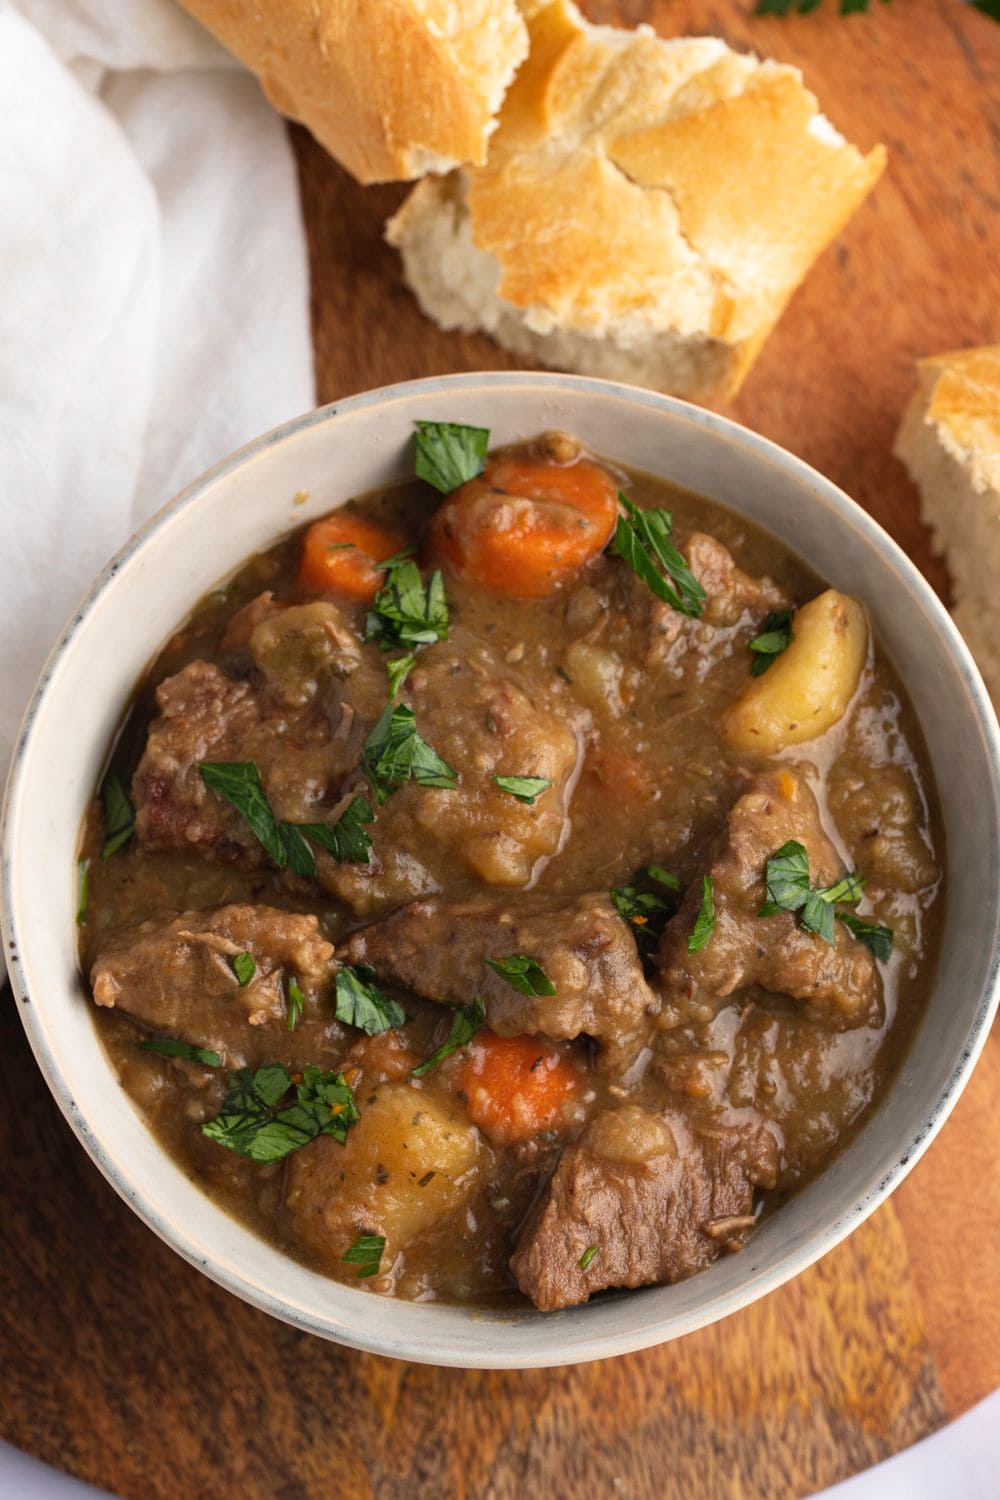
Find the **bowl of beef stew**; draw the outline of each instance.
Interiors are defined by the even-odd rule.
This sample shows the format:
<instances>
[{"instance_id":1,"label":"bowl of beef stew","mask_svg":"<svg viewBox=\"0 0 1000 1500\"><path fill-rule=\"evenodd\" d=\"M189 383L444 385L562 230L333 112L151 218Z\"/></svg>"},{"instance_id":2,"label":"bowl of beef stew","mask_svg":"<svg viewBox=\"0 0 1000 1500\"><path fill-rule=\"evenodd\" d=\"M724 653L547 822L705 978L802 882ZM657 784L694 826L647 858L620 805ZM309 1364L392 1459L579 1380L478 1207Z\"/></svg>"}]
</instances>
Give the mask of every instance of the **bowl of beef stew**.
<instances>
[{"instance_id":1,"label":"bowl of beef stew","mask_svg":"<svg viewBox=\"0 0 1000 1500\"><path fill-rule=\"evenodd\" d=\"M8 963L28 1035L57 1101L98 1165L153 1230L228 1289L298 1326L383 1355L486 1367L553 1364L617 1354L690 1331L772 1289L837 1243L891 1190L943 1122L976 1057L997 997L998 767L996 723L969 655L926 582L871 519L803 463L724 419L646 391L555 375L497 374L422 381L358 397L280 428L218 466L154 519L102 574L53 654L24 724L4 806L4 898Z\"/></svg>"}]
</instances>

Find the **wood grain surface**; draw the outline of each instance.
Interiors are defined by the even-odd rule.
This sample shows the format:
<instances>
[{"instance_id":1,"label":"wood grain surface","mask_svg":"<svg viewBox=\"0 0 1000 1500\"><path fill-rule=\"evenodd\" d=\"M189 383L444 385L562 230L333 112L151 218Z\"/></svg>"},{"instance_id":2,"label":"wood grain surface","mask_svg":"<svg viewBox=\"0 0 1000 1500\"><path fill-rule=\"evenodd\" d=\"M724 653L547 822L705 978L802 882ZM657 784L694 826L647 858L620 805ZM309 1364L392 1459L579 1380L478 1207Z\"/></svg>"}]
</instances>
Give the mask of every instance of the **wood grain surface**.
<instances>
[{"instance_id":1,"label":"wood grain surface","mask_svg":"<svg viewBox=\"0 0 1000 1500\"><path fill-rule=\"evenodd\" d=\"M276 1323L221 1291L175 1256L131 1215L76 1144L39 1079L8 994L0 1007L0 1159L4 1164L0 1275L0 1437L130 1500L333 1500L611 1496L638 1500L797 1500L910 1444L1000 1384L1000 1039L995 1035L944 1133L894 1196L853 1237L793 1283L722 1324L658 1349L596 1365L547 1372L474 1373L409 1366L339 1349ZM905 0L841 21L827 3L811 18L753 20L750 0L593 0L593 19L652 23L665 34L706 31L800 65L835 123L863 148L883 139L891 150L888 176L796 296L730 414L816 464L876 515L944 592L948 581L929 551L912 489L888 450L918 354L1000 339L1000 28L953 0ZM295 132L312 266L317 377L321 402L408 376L515 365L487 339L443 335L420 317L380 233L403 188L359 189L300 130Z\"/></svg>"}]
</instances>

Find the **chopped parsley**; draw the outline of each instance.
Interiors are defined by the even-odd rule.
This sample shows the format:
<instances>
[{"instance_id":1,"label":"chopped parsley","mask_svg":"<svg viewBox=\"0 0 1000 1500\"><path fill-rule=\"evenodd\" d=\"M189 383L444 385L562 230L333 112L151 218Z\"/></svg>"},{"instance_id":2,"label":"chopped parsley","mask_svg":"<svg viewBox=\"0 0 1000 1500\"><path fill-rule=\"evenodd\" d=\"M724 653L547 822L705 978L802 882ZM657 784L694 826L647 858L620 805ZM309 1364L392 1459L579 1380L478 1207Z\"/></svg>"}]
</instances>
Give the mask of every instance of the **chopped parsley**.
<instances>
[{"instance_id":1,"label":"chopped parsley","mask_svg":"<svg viewBox=\"0 0 1000 1500\"><path fill-rule=\"evenodd\" d=\"M360 1116L352 1092L341 1074L324 1073L317 1067L308 1064L295 1088L295 1097L279 1108L294 1084L284 1065L276 1063L255 1070L246 1067L230 1074L227 1093L220 1114L202 1126L203 1133L210 1139L241 1156L262 1164L279 1161L324 1133L343 1144L350 1127Z\"/></svg>"},{"instance_id":2,"label":"chopped parsley","mask_svg":"<svg viewBox=\"0 0 1000 1500\"><path fill-rule=\"evenodd\" d=\"M453 423L426 421L417 421L414 442L414 466L417 477L429 483L441 493L447 494L483 472L489 439L489 429Z\"/></svg>"},{"instance_id":3,"label":"chopped parsley","mask_svg":"<svg viewBox=\"0 0 1000 1500\"><path fill-rule=\"evenodd\" d=\"M389 685L389 696L391 700L397 696L410 672L416 663L416 657L411 654L385 662Z\"/></svg>"},{"instance_id":4,"label":"chopped parsley","mask_svg":"<svg viewBox=\"0 0 1000 1500\"><path fill-rule=\"evenodd\" d=\"M660 509L642 510L619 491L619 501L626 512L618 520L610 551L625 561L656 597L690 618L698 618L704 610L706 594L681 553L671 541L672 519L670 512Z\"/></svg>"},{"instance_id":5,"label":"chopped parsley","mask_svg":"<svg viewBox=\"0 0 1000 1500\"><path fill-rule=\"evenodd\" d=\"M552 785L551 779L542 777L522 776L500 776L494 775L492 779L499 789L507 793L523 803L532 805L537 797Z\"/></svg>"},{"instance_id":6,"label":"chopped parsley","mask_svg":"<svg viewBox=\"0 0 1000 1500\"><path fill-rule=\"evenodd\" d=\"M713 933L716 922L716 914L714 902L714 884L711 876L704 876L702 883L702 901L693 928L688 940L688 952L692 954L700 951L706 947Z\"/></svg>"},{"instance_id":7,"label":"chopped parsley","mask_svg":"<svg viewBox=\"0 0 1000 1500\"><path fill-rule=\"evenodd\" d=\"M659 941L667 921L676 909L676 902L664 899L663 894L643 888L653 883L675 895L680 889L680 880L660 866L652 865L637 871L626 885L610 890L611 899L619 914L631 927L641 954L648 959Z\"/></svg>"},{"instance_id":8,"label":"chopped parsley","mask_svg":"<svg viewBox=\"0 0 1000 1500\"><path fill-rule=\"evenodd\" d=\"M472 1040L485 1022L485 1006L480 998L476 997L469 1005L455 1007L449 1035L445 1042L438 1048L421 1064L412 1070L411 1077L422 1077L434 1069L449 1056Z\"/></svg>"},{"instance_id":9,"label":"chopped parsley","mask_svg":"<svg viewBox=\"0 0 1000 1500\"><path fill-rule=\"evenodd\" d=\"M402 1007L373 983L374 971L365 965L356 966L344 965L337 973L335 985L336 995L335 1012L337 1019L363 1030L369 1035L376 1035L404 1024L407 1018L406 1013Z\"/></svg>"},{"instance_id":10,"label":"chopped parsley","mask_svg":"<svg viewBox=\"0 0 1000 1500\"><path fill-rule=\"evenodd\" d=\"M441 572L435 569L425 587L417 564L409 558L395 556L376 566L387 573L384 585L375 595L366 618L365 639L377 641L383 651L425 646L448 637L449 611Z\"/></svg>"},{"instance_id":11,"label":"chopped parsley","mask_svg":"<svg viewBox=\"0 0 1000 1500\"><path fill-rule=\"evenodd\" d=\"M327 824L296 824L278 821L271 810L255 762L200 762L198 768L206 785L231 804L244 819L277 868L289 867L297 875L312 876L316 875L316 860L308 841L318 844L339 860L359 863L367 861L371 840L360 825L372 822L374 814L366 797L356 797L333 827Z\"/></svg>"},{"instance_id":12,"label":"chopped parsley","mask_svg":"<svg viewBox=\"0 0 1000 1500\"><path fill-rule=\"evenodd\" d=\"M578 1264L580 1270L585 1272L599 1251L599 1246L595 1245L591 1245L584 1251L579 1260Z\"/></svg>"},{"instance_id":13,"label":"chopped parsley","mask_svg":"<svg viewBox=\"0 0 1000 1500\"><path fill-rule=\"evenodd\" d=\"M778 656L790 645L794 638L792 627L792 609L787 609L769 613L765 619L762 631L749 642L748 649L755 654L751 669L751 675L756 677L766 672Z\"/></svg>"},{"instance_id":14,"label":"chopped parsley","mask_svg":"<svg viewBox=\"0 0 1000 1500\"><path fill-rule=\"evenodd\" d=\"M295 1029L302 1017L305 1000L303 991L294 977L290 977L287 984L287 1029L291 1031Z\"/></svg>"},{"instance_id":15,"label":"chopped parsley","mask_svg":"<svg viewBox=\"0 0 1000 1500\"><path fill-rule=\"evenodd\" d=\"M680 878L657 864L652 864L645 868L645 876L650 880L674 892L679 892L681 888Z\"/></svg>"},{"instance_id":16,"label":"chopped parsley","mask_svg":"<svg viewBox=\"0 0 1000 1500\"><path fill-rule=\"evenodd\" d=\"M214 1050L171 1038L151 1038L135 1043L137 1049L154 1053L169 1057L194 1061L209 1067L219 1067L221 1062L220 1055Z\"/></svg>"},{"instance_id":17,"label":"chopped parsley","mask_svg":"<svg viewBox=\"0 0 1000 1500\"><path fill-rule=\"evenodd\" d=\"M835 940L835 918L839 920L879 958L887 959L892 945L892 930L833 909L839 903L854 905L861 899L865 884L864 878L854 871L828 887L813 887L810 881L808 851L799 841L790 840L772 855L766 865L767 897L757 915L768 916L784 912L798 912L801 926L832 945Z\"/></svg>"},{"instance_id":18,"label":"chopped parsley","mask_svg":"<svg viewBox=\"0 0 1000 1500\"><path fill-rule=\"evenodd\" d=\"M103 781L100 794L103 805L105 840L101 853L102 860L106 860L128 842L134 830L135 814L119 775L115 772L110 772Z\"/></svg>"},{"instance_id":19,"label":"chopped parsley","mask_svg":"<svg viewBox=\"0 0 1000 1500\"><path fill-rule=\"evenodd\" d=\"M76 923L80 926L85 925L87 914L89 887L89 860L83 859L77 862L78 886L78 898L76 916Z\"/></svg>"},{"instance_id":20,"label":"chopped parsley","mask_svg":"<svg viewBox=\"0 0 1000 1500\"><path fill-rule=\"evenodd\" d=\"M379 1272L381 1261L385 1246L385 1237L376 1235L360 1235L342 1257L342 1263L357 1265L358 1269L356 1274L359 1279L375 1275Z\"/></svg>"},{"instance_id":21,"label":"chopped parsley","mask_svg":"<svg viewBox=\"0 0 1000 1500\"><path fill-rule=\"evenodd\" d=\"M396 789L411 778L422 786L452 789L456 784L457 775L416 731L414 711L405 705L388 703L368 736L363 748L361 765L377 803L385 803Z\"/></svg>"},{"instance_id":22,"label":"chopped parsley","mask_svg":"<svg viewBox=\"0 0 1000 1500\"><path fill-rule=\"evenodd\" d=\"M535 959L526 954L514 954L504 958L496 959L486 958L485 963L513 988L520 993L527 996L552 996L556 994L556 989Z\"/></svg>"},{"instance_id":23,"label":"chopped parsley","mask_svg":"<svg viewBox=\"0 0 1000 1500\"><path fill-rule=\"evenodd\" d=\"M230 959L230 965L241 988L245 987L253 978L256 972L256 964L251 952L240 952Z\"/></svg>"}]
</instances>

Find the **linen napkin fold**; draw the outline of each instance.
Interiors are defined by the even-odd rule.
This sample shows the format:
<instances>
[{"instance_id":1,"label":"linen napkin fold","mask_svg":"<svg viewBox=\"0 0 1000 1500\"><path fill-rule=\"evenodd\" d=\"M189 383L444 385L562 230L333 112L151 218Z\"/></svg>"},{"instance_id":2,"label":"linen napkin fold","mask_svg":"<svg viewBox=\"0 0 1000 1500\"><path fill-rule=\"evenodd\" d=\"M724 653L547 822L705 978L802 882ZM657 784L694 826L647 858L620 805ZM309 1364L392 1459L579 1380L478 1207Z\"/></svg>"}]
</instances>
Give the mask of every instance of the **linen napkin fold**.
<instances>
[{"instance_id":1,"label":"linen napkin fold","mask_svg":"<svg viewBox=\"0 0 1000 1500\"><path fill-rule=\"evenodd\" d=\"M206 467L242 443L314 404L306 255L294 164L283 123L267 105L254 79L233 65L215 42L169 0L0 0L0 454L0 527L8 579L0 596L0 776L3 780L20 718L48 651L91 579L138 525Z\"/></svg>"}]
</instances>

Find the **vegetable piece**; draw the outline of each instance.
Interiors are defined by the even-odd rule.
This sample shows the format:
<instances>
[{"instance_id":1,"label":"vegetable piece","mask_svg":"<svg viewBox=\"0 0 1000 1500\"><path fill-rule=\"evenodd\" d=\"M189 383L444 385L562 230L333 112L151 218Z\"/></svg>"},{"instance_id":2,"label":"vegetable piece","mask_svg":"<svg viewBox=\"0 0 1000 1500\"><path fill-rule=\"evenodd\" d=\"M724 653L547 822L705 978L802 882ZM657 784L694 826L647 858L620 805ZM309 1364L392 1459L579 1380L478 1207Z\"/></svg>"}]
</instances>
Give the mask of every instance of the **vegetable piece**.
<instances>
[{"instance_id":1,"label":"vegetable piece","mask_svg":"<svg viewBox=\"0 0 1000 1500\"><path fill-rule=\"evenodd\" d=\"M619 491L618 499L626 514L619 516L610 552L623 559L658 598L686 616L696 618L702 614L706 599L705 591L691 570L686 560L670 539L672 528L672 513L662 509L642 510Z\"/></svg>"},{"instance_id":2,"label":"vegetable piece","mask_svg":"<svg viewBox=\"0 0 1000 1500\"><path fill-rule=\"evenodd\" d=\"M334 592L355 602L370 601L384 583L378 565L400 551L403 541L397 534L342 508L309 527L303 542L298 579L301 587L312 592Z\"/></svg>"},{"instance_id":3,"label":"vegetable piece","mask_svg":"<svg viewBox=\"0 0 1000 1500\"><path fill-rule=\"evenodd\" d=\"M412 1077L421 1078L437 1067L448 1057L471 1041L485 1022L485 1006L480 998L476 997L470 1004L455 1007L449 1034L445 1042L439 1047L421 1064L412 1070Z\"/></svg>"},{"instance_id":4,"label":"vegetable piece","mask_svg":"<svg viewBox=\"0 0 1000 1500\"><path fill-rule=\"evenodd\" d=\"M389 703L386 707L367 738L362 753L362 767L378 803L384 803L398 787L411 778L422 786L451 789L456 783L457 775L416 731L414 711L404 705Z\"/></svg>"},{"instance_id":5,"label":"vegetable piece","mask_svg":"<svg viewBox=\"0 0 1000 1500\"><path fill-rule=\"evenodd\" d=\"M553 996L558 992L535 959L526 954L514 954L507 957L498 959L486 958L485 963L513 988L520 993L527 996Z\"/></svg>"},{"instance_id":6,"label":"vegetable piece","mask_svg":"<svg viewBox=\"0 0 1000 1500\"><path fill-rule=\"evenodd\" d=\"M414 466L416 475L445 495L482 473L489 443L489 429L460 424L417 420L414 438Z\"/></svg>"},{"instance_id":7,"label":"vegetable piece","mask_svg":"<svg viewBox=\"0 0 1000 1500\"><path fill-rule=\"evenodd\" d=\"M428 645L448 637L449 611L441 572L435 569L425 587L416 563L406 558L391 558L379 566L386 573L384 585L376 594L366 618L366 640L376 640L384 652L402 648Z\"/></svg>"},{"instance_id":8,"label":"vegetable piece","mask_svg":"<svg viewBox=\"0 0 1000 1500\"><path fill-rule=\"evenodd\" d=\"M599 1251L599 1246L595 1245L591 1245L584 1251L579 1260L578 1264L581 1271L586 1271L592 1261Z\"/></svg>"},{"instance_id":9,"label":"vegetable piece","mask_svg":"<svg viewBox=\"0 0 1000 1500\"><path fill-rule=\"evenodd\" d=\"M756 677L766 672L776 659L791 643L794 638L791 624L792 618L792 609L786 609L781 611L768 613L765 619L762 631L750 641L748 649L756 655L751 667L751 676Z\"/></svg>"},{"instance_id":10,"label":"vegetable piece","mask_svg":"<svg viewBox=\"0 0 1000 1500\"><path fill-rule=\"evenodd\" d=\"M325 1073L309 1064L296 1088L296 1098L279 1111L278 1104L292 1086L292 1079L282 1064L270 1064L256 1070L245 1068L230 1074L226 1097L220 1115L202 1125L202 1132L211 1140L259 1164L278 1161L325 1133L343 1144L350 1126L360 1118L351 1090L341 1074Z\"/></svg>"},{"instance_id":11,"label":"vegetable piece","mask_svg":"<svg viewBox=\"0 0 1000 1500\"><path fill-rule=\"evenodd\" d=\"M231 966L240 986L245 987L253 978L256 972L256 964L251 952L240 952L233 956L230 961Z\"/></svg>"},{"instance_id":12,"label":"vegetable piece","mask_svg":"<svg viewBox=\"0 0 1000 1500\"><path fill-rule=\"evenodd\" d=\"M890 960L893 944L893 930L885 926L869 922L852 913L837 911L836 918L860 941L872 952L876 959L884 963Z\"/></svg>"},{"instance_id":13,"label":"vegetable piece","mask_svg":"<svg viewBox=\"0 0 1000 1500\"><path fill-rule=\"evenodd\" d=\"M397 696L410 672L416 663L416 658L413 654L387 661L386 665L389 687L389 696L392 700Z\"/></svg>"},{"instance_id":14,"label":"vegetable piece","mask_svg":"<svg viewBox=\"0 0 1000 1500\"><path fill-rule=\"evenodd\" d=\"M548 460L504 457L491 460L482 476L466 484L441 506L431 522L431 548L452 572L497 595L529 599L552 597L570 577L604 550L613 533L618 517L616 486L605 470L583 459L564 465Z\"/></svg>"},{"instance_id":15,"label":"vegetable piece","mask_svg":"<svg viewBox=\"0 0 1000 1500\"><path fill-rule=\"evenodd\" d=\"M404 1008L373 983L374 971L365 965L354 967L345 964L336 974L336 1019L361 1029L371 1036L404 1025L407 1018Z\"/></svg>"},{"instance_id":16,"label":"vegetable piece","mask_svg":"<svg viewBox=\"0 0 1000 1500\"><path fill-rule=\"evenodd\" d=\"M707 946L715 927L716 915L714 900L714 883L711 876L704 876L702 884L702 901L694 926L688 941L688 953L698 953Z\"/></svg>"},{"instance_id":17,"label":"vegetable piece","mask_svg":"<svg viewBox=\"0 0 1000 1500\"><path fill-rule=\"evenodd\" d=\"M289 977L287 985L287 1030L295 1030L302 1016L305 1001L305 997L295 977Z\"/></svg>"},{"instance_id":18,"label":"vegetable piece","mask_svg":"<svg viewBox=\"0 0 1000 1500\"><path fill-rule=\"evenodd\" d=\"M76 922L79 927L86 923L89 891L89 859L78 860L77 866L78 882L78 896L76 916Z\"/></svg>"},{"instance_id":19,"label":"vegetable piece","mask_svg":"<svg viewBox=\"0 0 1000 1500\"><path fill-rule=\"evenodd\" d=\"M518 776L500 776L494 775L492 779L499 789L508 793L522 803L532 805L538 796L552 785L551 779L542 777Z\"/></svg>"},{"instance_id":20,"label":"vegetable piece","mask_svg":"<svg viewBox=\"0 0 1000 1500\"><path fill-rule=\"evenodd\" d=\"M171 1038L150 1038L135 1043L136 1049L171 1057L179 1058L197 1062L209 1067L219 1067L221 1062L220 1055L214 1050Z\"/></svg>"},{"instance_id":21,"label":"vegetable piece","mask_svg":"<svg viewBox=\"0 0 1000 1500\"><path fill-rule=\"evenodd\" d=\"M766 677L753 678L722 716L723 737L737 750L771 756L787 746L809 741L827 732L843 717L859 684L868 656L869 634L865 612L857 601L830 589L800 608L796 615L794 640L778 657Z\"/></svg>"},{"instance_id":22,"label":"vegetable piece","mask_svg":"<svg viewBox=\"0 0 1000 1500\"><path fill-rule=\"evenodd\" d=\"M385 1237L378 1235L360 1235L342 1257L343 1263L357 1265L358 1269L355 1276L359 1279L378 1274L385 1245Z\"/></svg>"},{"instance_id":23,"label":"vegetable piece","mask_svg":"<svg viewBox=\"0 0 1000 1500\"><path fill-rule=\"evenodd\" d=\"M458 1086L466 1096L469 1116L493 1142L504 1145L532 1139L541 1131L556 1128L562 1122L564 1106L576 1096L580 1078L567 1056L547 1041L523 1035L500 1037L487 1030L479 1034L455 1078Z\"/></svg>"},{"instance_id":24,"label":"vegetable piece","mask_svg":"<svg viewBox=\"0 0 1000 1500\"><path fill-rule=\"evenodd\" d=\"M121 848L131 837L134 829L135 813L117 772L111 772L104 779L101 789L101 797L104 813L105 842L101 852L102 861L107 859Z\"/></svg>"}]
</instances>

